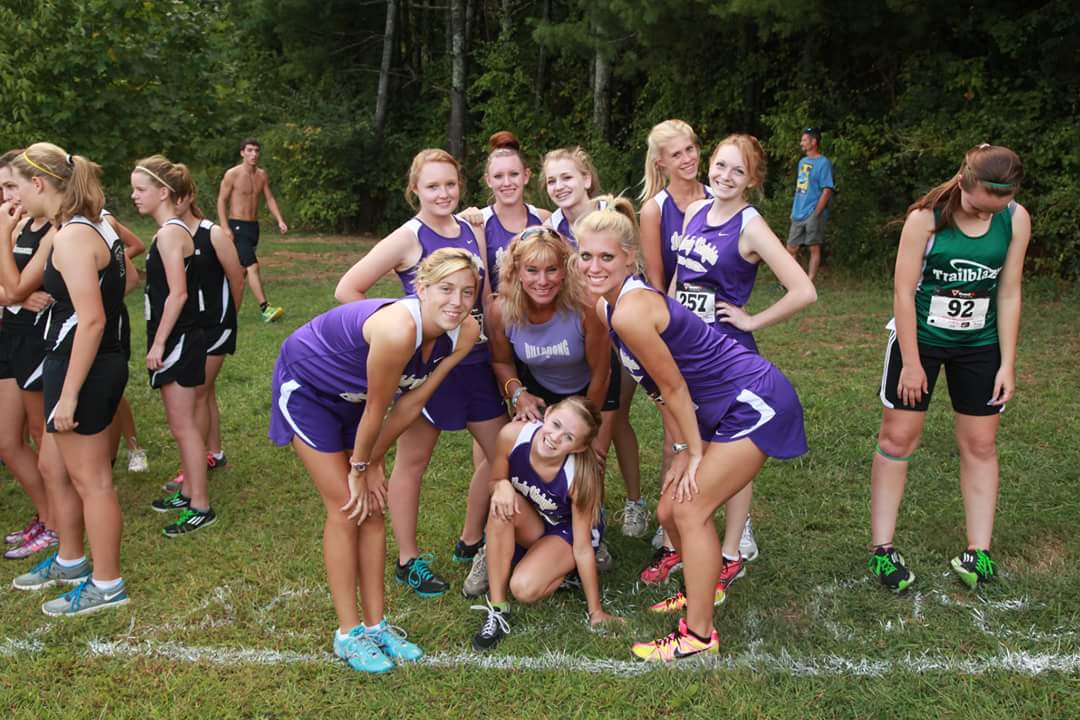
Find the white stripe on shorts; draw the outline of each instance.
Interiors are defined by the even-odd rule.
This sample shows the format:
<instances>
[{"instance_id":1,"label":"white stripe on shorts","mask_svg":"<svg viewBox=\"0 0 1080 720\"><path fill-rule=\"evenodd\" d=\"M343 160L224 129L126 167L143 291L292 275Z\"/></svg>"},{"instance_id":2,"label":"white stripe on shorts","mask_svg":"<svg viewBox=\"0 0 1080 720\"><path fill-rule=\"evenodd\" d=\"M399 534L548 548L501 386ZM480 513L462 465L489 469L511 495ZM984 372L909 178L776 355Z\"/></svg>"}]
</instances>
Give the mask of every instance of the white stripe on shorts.
<instances>
[{"instance_id":1,"label":"white stripe on shorts","mask_svg":"<svg viewBox=\"0 0 1080 720\"><path fill-rule=\"evenodd\" d=\"M755 393L747 389L743 389L736 398L737 401L742 402L749 405L760 414L760 419L756 424L733 435L732 440L748 435L772 419L777 412L763 399Z\"/></svg>"},{"instance_id":2,"label":"white stripe on shorts","mask_svg":"<svg viewBox=\"0 0 1080 720\"><path fill-rule=\"evenodd\" d=\"M281 385L278 401L278 407L283 416L297 436L312 448L319 450L318 446L301 430L290 414L288 408L288 402L291 395L295 390L301 387L300 383L295 380L289 380Z\"/></svg>"}]
</instances>

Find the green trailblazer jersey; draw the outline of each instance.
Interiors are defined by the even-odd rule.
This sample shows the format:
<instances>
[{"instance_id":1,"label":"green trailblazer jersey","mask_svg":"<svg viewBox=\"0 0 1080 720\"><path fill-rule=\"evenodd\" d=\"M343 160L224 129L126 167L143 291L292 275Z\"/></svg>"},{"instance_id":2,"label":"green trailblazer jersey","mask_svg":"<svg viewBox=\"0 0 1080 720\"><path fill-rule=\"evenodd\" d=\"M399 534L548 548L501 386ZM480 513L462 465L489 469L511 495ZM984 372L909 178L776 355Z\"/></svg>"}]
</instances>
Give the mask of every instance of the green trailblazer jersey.
<instances>
[{"instance_id":1,"label":"green trailblazer jersey","mask_svg":"<svg viewBox=\"0 0 1080 720\"><path fill-rule=\"evenodd\" d=\"M915 296L918 342L940 347L977 346L993 345L998 342L996 319L996 298L998 281L1012 236L1012 214L1016 203L1011 203L1008 207L992 217L989 229L979 237L968 236L955 227L949 226L931 235L924 254L922 274ZM935 209L935 223L939 222L939 211Z\"/></svg>"}]
</instances>

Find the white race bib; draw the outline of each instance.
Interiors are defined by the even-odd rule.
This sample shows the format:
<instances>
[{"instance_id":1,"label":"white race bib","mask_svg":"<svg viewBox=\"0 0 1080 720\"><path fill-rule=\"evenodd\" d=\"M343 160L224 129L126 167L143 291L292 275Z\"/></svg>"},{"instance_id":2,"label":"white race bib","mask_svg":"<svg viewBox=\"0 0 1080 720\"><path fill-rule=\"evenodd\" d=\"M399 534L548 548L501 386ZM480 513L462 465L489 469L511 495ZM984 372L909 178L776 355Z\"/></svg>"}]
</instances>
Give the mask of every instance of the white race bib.
<instances>
[{"instance_id":1,"label":"white race bib","mask_svg":"<svg viewBox=\"0 0 1080 720\"><path fill-rule=\"evenodd\" d=\"M676 298L679 303L691 311L709 325L716 323L715 296L711 291L685 286L676 290Z\"/></svg>"},{"instance_id":2,"label":"white race bib","mask_svg":"<svg viewBox=\"0 0 1080 720\"><path fill-rule=\"evenodd\" d=\"M983 329L986 324L986 318L989 308L990 299L980 293L962 293L963 296L945 295L935 295L931 297L929 312L926 319L927 325L954 331L969 331Z\"/></svg>"}]
</instances>

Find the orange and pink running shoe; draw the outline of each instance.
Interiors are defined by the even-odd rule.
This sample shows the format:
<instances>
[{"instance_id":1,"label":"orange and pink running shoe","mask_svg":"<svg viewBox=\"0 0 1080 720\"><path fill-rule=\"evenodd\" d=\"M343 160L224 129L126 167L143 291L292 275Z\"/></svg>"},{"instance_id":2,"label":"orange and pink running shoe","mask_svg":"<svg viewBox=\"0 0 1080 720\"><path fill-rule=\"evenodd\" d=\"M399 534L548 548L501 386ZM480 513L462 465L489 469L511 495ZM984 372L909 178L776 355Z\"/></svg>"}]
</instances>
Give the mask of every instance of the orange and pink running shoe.
<instances>
[{"instance_id":1,"label":"orange and pink running shoe","mask_svg":"<svg viewBox=\"0 0 1080 720\"><path fill-rule=\"evenodd\" d=\"M676 594L650 606L650 611L656 613L673 613L681 611L686 607L687 601L684 588L681 588ZM725 592L721 584L716 585L714 597L714 606L720 606L725 602L726 598Z\"/></svg>"},{"instance_id":2,"label":"orange and pink running shoe","mask_svg":"<svg viewBox=\"0 0 1080 720\"><path fill-rule=\"evenodd\" d=\"M635 656L647 662L669 662L705 654L717 654L719 650L719 640L717 632L713 628L708 642L703 642L691 634L688 629L685 618L681 618L676 630L663 638L648 642L635 643L631 649Z\"/></svg>"}]
</instances>

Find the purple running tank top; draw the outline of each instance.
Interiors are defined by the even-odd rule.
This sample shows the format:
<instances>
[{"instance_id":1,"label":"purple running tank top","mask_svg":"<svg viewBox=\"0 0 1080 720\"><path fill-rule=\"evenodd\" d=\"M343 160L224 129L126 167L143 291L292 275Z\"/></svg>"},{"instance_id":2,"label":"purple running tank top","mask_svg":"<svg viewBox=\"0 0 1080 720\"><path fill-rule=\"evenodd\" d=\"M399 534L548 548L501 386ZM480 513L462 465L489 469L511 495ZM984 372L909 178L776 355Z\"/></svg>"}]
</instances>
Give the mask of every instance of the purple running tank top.
<instances>
[{"instance_id":1,"label":"purple running tank top","mask_svg":"<svg viewBox=\"0 0 1080 720\"><path fill-rule=\"evenodd\" d=\"M509 457L509 479L514 488L532 504L546 524L553 527L560 526L572 526L572 501L570 495L571 487L575 473L575 459L573 455L568 455L559 471L550 482L545 482L534 470L530 460L532 439L544 424L539 421L534 421L526 424L520 432Z\"/></svg>"},{"instance_id":2,"label":"purple running tank top","mask_svg":"<svg viewBox=\"0 0 1080 720\"><path fill-rule=\"evenodd\" d=\"M492 291L497 293L499 285L499 262L506 249L516 234L506 229L500 221L495 211L494 205L489 205L482 209L484 221L487 262ZM526 204L527 218L526 227L543 225L534 206Z\"/></svg>"},{"instance_id":3,"label":"purple running tank top","mask_svg":"<svg viewBox=\"0 0 1080 720\"><path fill-rule=\"evenodd\" d=\"M752 335L725 322L718 322L715 317L715 303L722 302L741 307L748 302L754 286L759 263L748 262L740 255L738 247L740 238L747 224L760 215L756 209L748 204L719 226L708 224L708 214L713 203L707 203L686 222L686 228L679 240L676 257L676 299L708 323L712 324L756 353L757 347Z\"/></svg>"},{"instance_id":4,"label":"purple running tank top","mask_svg":"<svg viewBox=\"0 0 1080 720\"><path fill-rule=\"evenodd\" d=\"M422 331L419 300L413 295L398 299L365 299L338 306L316 317L292 333L282 345L280 357L285 366L288 376L320 394L356 403L365 402L368 384L366 363L370 347L363 337L363 327L368 318L384 307L397 303L405 304L416 323L416 350L403 370L398 385L399 394L418 388L439 363L453 352L458 339L459 327L437 338L426 362L421 355Z\"/></svg>"},{"instance_id":5,"label":"purple running tank top","mask_svg":"<svg viewBox=\"0 0 1080 720\"><path fill-rule=\"evenodd\" d=\"M491 362L484 325L484 317L481 298L483 294L486 275L484 260L479 251L479 247L470 225L461 219L456 219L461 233L456 237L450 238L441 235L421 221L417 216L405 224L415 235L421 247L421 255L413 266L403 271L396 271L405 294L410 295L415 294L415 278L421 262L438 249L449 247L465 249L474 256L474 263L479 271L480 277L474 306L470 312L480 325L481 332L476 344L462 361L461 365L467 365Z\"/></svg>"},{"instance_id":6,"label":"purple running tank top","mask_svg":"<svg viewBox=\"0 0 1080 720\"><path fill-rule=\"evenodd\" d=\"M685 209L679 208L672 196L664 189L652 198L660 210L660 246L664 277L664 286L660 290L665 291L670 286L671 280L676 271L676 258L678 243L682 233L685 217ZM702 184L705 199L713 197L711 189L706 185Z\"/></svg>"}]
</instances>

